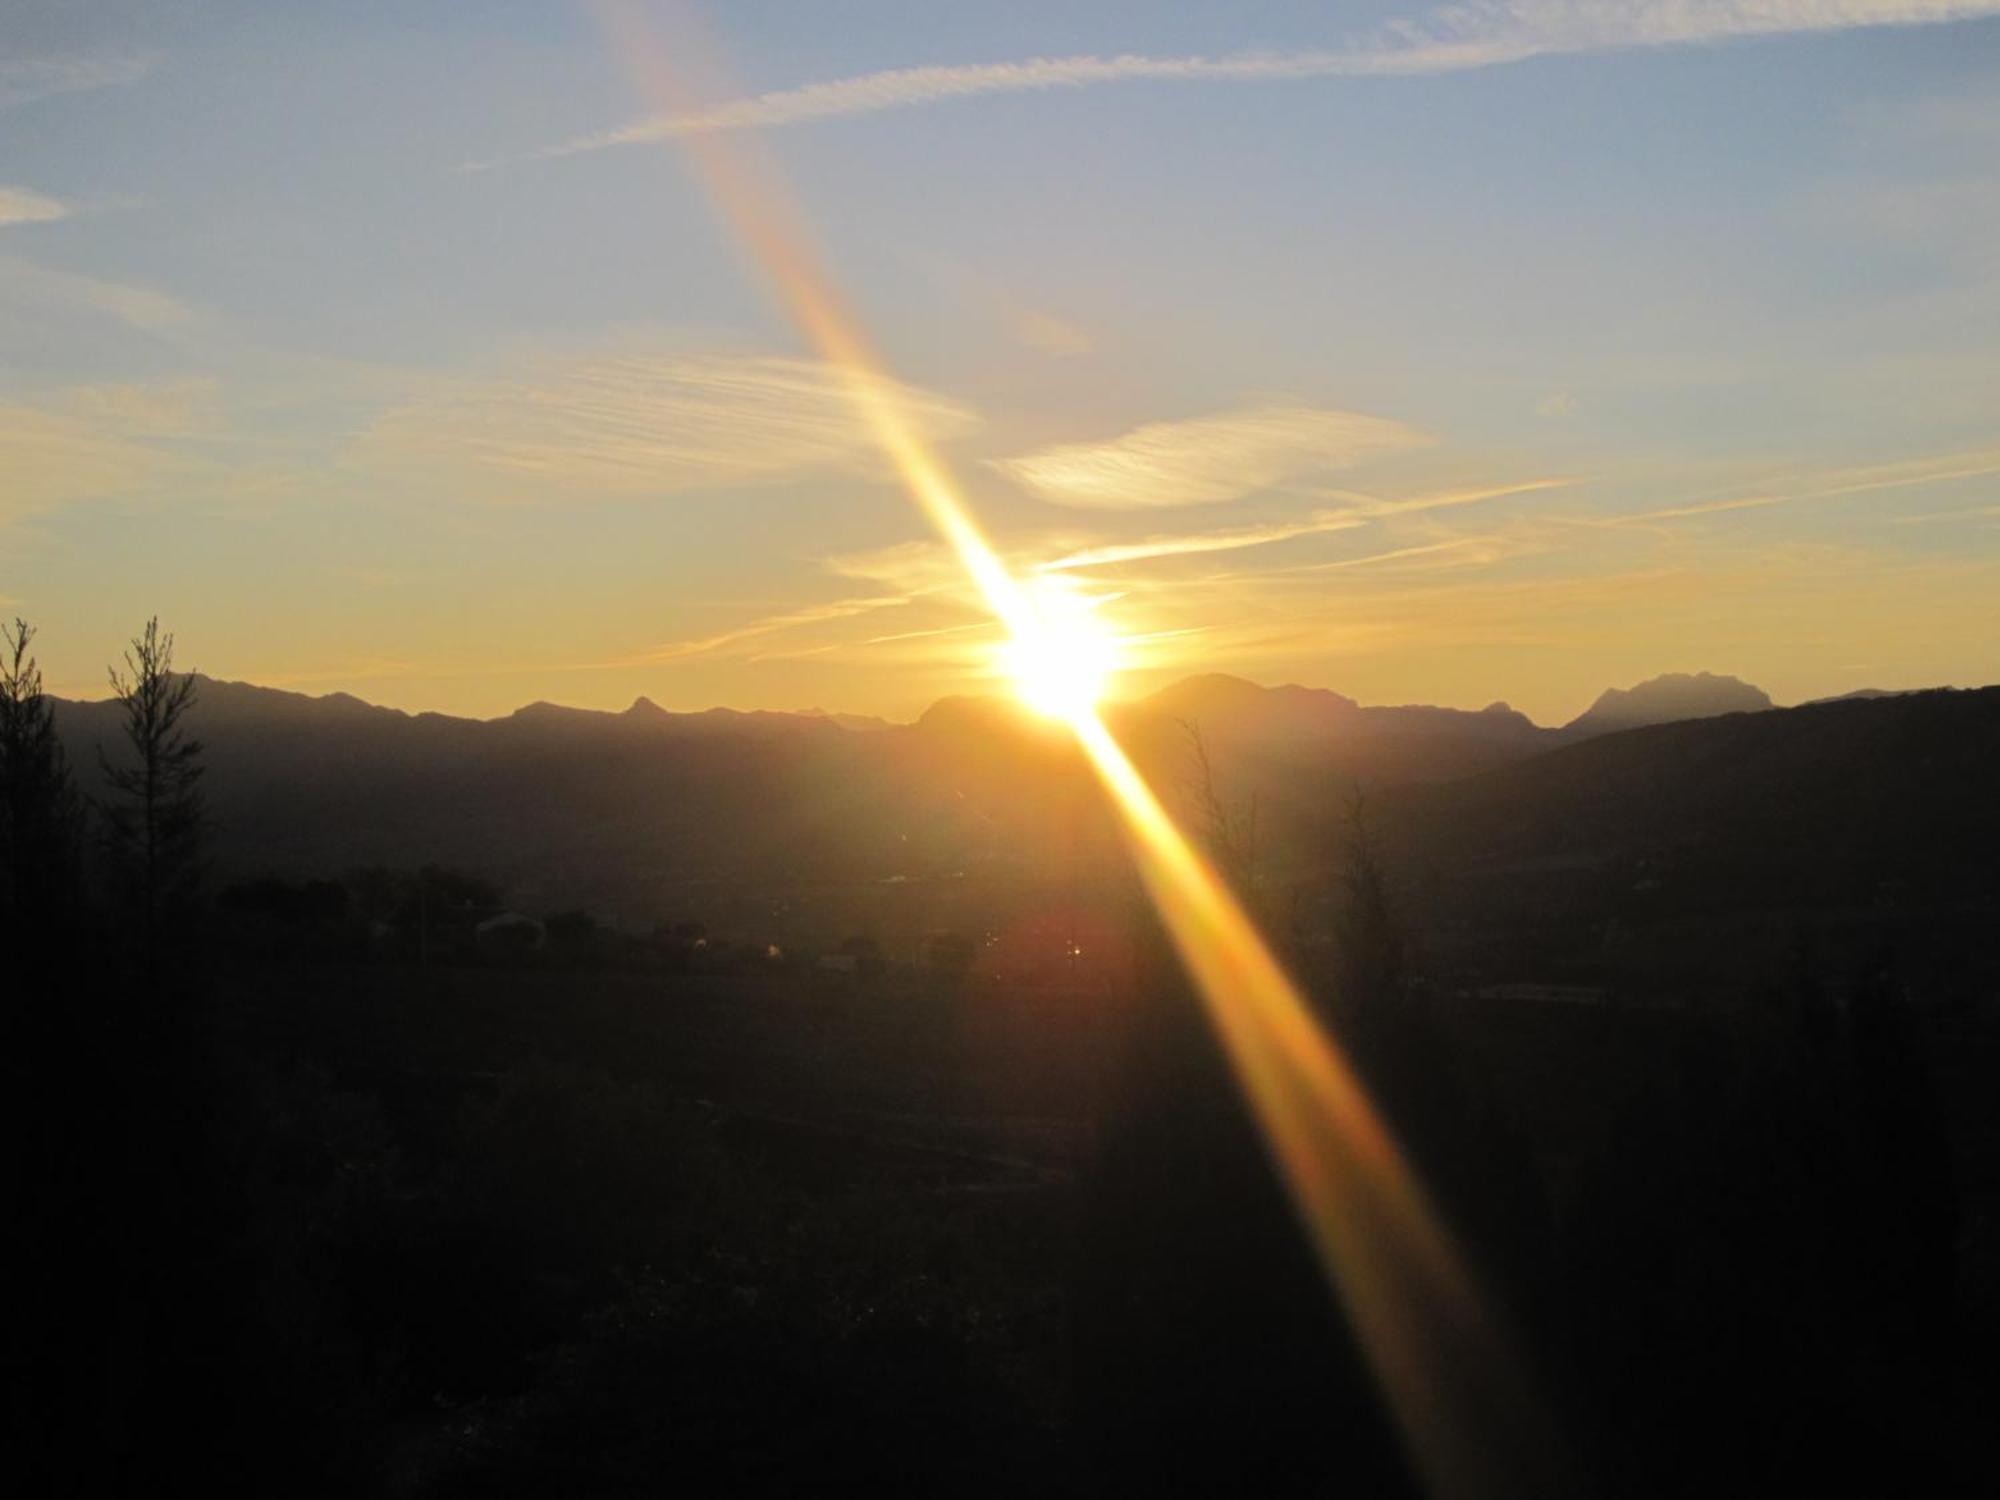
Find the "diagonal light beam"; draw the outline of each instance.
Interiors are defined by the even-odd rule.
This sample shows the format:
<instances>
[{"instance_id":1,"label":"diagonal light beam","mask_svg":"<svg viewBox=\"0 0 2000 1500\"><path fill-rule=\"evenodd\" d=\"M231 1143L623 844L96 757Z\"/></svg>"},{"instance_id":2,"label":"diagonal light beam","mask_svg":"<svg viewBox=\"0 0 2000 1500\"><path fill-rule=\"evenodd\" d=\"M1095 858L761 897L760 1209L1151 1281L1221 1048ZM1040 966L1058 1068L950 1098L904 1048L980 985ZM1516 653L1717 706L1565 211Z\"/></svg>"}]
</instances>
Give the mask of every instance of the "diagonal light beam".
<instances>
[{"instance_id":1,"label":"diagonal light beam","mask_svg":"<svg viewBox=\"0 0 2000 1500\"><path fill-rule=\"evenodd\" d=\"M1411 1461L1433 1494L1448 1499L1553 1492L1541 1415L1421 1185L1352 1071L1235 898L1174 822L1092 707L1070 712L1067 720L1123 820L1143 881L1201 995L1331 1285L1345 1307L1401 1428ZM766 275L804 333L845 382L861 415L918 506L951 547L990 610L1018 640L1032 641L1043 625L1038 611L987 543L946 468L894 396L897 389L833 282L769 162L741 134L695 133L678 141L717 208ZM671 57L635 4L598 6L613 45L654 107L665 113L698 113L694 79L723 76L690 16L681 15Z\"/></svg>"}]
</instances>

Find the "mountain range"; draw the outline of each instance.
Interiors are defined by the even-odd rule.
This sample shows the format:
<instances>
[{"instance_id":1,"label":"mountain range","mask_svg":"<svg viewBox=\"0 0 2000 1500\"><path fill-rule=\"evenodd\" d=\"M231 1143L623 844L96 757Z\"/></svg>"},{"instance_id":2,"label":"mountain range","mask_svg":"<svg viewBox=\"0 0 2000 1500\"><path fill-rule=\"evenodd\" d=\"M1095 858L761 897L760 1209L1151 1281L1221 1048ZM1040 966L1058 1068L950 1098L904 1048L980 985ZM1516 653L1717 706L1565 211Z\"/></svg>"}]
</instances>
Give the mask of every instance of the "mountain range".
<instances>
[{"instance_id":1,"label":"mountain range","mask_svg":"<svg viewBox=\"0 0 2000 1500\"><path fill-rule=\"evenodd\" d=\"M343 693L319 697L204 678L190 726L204 741L215 878L330 875L358 866L445 863L495 878L528 910L580 904L642 922L669 913L774 911L804 891L951 880L1024 887L1114 866L1120 839L1070 735L1001 699L948 698L905 726L810 712L669 712L642 698L620 713L536 703L489 721L380 708ZM1333 691L1200 675L1104 711L1111 728L1171 806L1193 819L1203 756L1219 802L1256 813L1263 856L1281 870L1323 859L1328 827L1355 786L1369 788L1414 879L1463 883L1477 872L1517 871L1483 892L1533 888L1523 871L1616 869L1627 884L1648 858L1736 890L1751 871L1769 899L1810 888L1815 902L1873 901L1882 869L1908 881L1929 868L1977 885L2000 838L1990 767L2000 763L2000 688L1869 697L1783 709L1733 677L1664 677L1607 694L1570 725L1543 728L1509 707L1363 706ZM99 747L115 759L121 746L117 703L61 701L56 724L85 788L96 786Z\"/></svg>"}]
</instances>

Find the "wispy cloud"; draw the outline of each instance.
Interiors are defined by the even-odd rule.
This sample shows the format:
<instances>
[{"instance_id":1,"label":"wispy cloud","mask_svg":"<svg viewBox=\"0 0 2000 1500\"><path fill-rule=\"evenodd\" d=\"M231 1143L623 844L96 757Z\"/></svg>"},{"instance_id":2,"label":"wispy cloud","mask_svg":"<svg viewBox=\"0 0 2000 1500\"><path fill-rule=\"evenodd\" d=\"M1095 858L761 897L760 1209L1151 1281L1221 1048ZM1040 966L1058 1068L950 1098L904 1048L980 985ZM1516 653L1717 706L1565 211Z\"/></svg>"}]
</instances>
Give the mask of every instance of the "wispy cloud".
<instances>
[{"instance_id":1,"label":"wispy cloud","mask_svg":"<svg viewBox=\"0 0 2000 1500\"><path fill-rule=\"evenodd\" d=\"M52 96L129 84L147 75L155 64L148 58L27 57L0 60L0 108L19 106Z\"/></svg>"},{"instance_id":2,"label":"wispy cloud","mask_svg":"<svg viewBox=\"0 0 2000 1500\"><path fill-rule=\"evenodd\" d=\"M1349 502L1358 514L1368 518L1400 516L1479 503L1495 499L1568 487L1579 482L1575 477L1561 476L1507 482L1502 484L1461 487L1396 498L1385 498L1345 491L1327 492Z\"/></svg>"},{"instance_id":3,"label":"wispy cloud","mask_svg":"<svg viewBox=\"0 0 2000 1500\"><path fill-rule=\"evenodd\" d=\"M879 658L885 645L900 648L893 654L910 661L935 659L906 649L907 644L999 629L979 601L954 553L940 543L925 539L821 558L825 572L850 582L873 586L876 591L788 609L771 609L731 628L669 642L602 665L612 667L644 666L716 655L754 661L787 660L839 651L865 652ZM846 623L891 610L900 628L865 627L861 633L842 628ZM801 635L808 644L779 646L774 640Z\"/></svg>"},{"instance_id":4,"label":"wispy cloud","mask_svg":"<svg viewBox=\"0 0 2000 1500\"><path fill-rule=\"evenodd\" d=\"M667 643L601 665L609 668L654 665L724 652L736 646L788 631L844 620L909 603L905 595L887 595L837 600L759 617L733 629Z\"/></svg>"},{"instance_id":5,"label":"wispy cloud","mask_svg":"<svg viewBox=\"0 0 2000 1500\"><path fill-rule=\"evenodd\" d=\"M1985 451L1900 462L1841 472L1803 486L1782 497L1787 500L1812 500L1961 480L2000 474L2000 450Z\"/></svg>"},{"instance_id":6,"label":"wispy cloud","mask_svg":"<svg viewBox=\"0 0 2000 1500\"><path fill-rule=\"evenodd\" d=\"M56 199L30 189L18 186L0 185L0 226L34 223L52 222L67 217L72 210L70 206Z\"/></svg>"},{"instance_id":7,"label":"wispy cloud","mask_svg":"<svg viewBox=\"0 0 2000 1500\"><path fill-rule=\"evenodd\" d=\"M842 655L843 659L882 661L885 652L900 661L983 672L988 664L983 639L995 630L947 547L925 539L821 559L829 574L874 585L882 594L799 611L772 612L736 629L674 645L674 654L737 650L740 643L754 642L751 660ZM1015 572L1076 576L1076 570L1232 551L1551 488L1571 481L1542 479L1389 498L1335 491L1345 504L1290 520L1079 546L1051 558L1049 543L1021 539L1004 545L1005 560ZM1156 576L1142 569L1099 581L1127 642L1148 643L1140 658L1174 664L1188 636L1210 637L1218 618L1270 612L1292 616L1318 594L1297 565L1278 569L1207 576ZM1520 527L1466 536L1442 536L1434 527L1424 541L1345 560L1336 565L1404 575L1449 569L1461 571L1548 549L1544 538ZM896 608L896 627L862 632L842 628L842 622L871 608ZM762 639L783 636L784 646Z\"/></svg>"},{"instance_id":8,"label":"wispy cloud","mask_svg":"<svg viewBox=\"0 0 2000 1500\"><path fill-rule=\"evenodd\" d=\"M868 470L877 462L872 441L839 374L820 362L792 357L636 353L550 359L509 378L445 381L379 419L348 455L355 466L498 500L665 494L756 483L807 472ZM899 384L889 392L916 427L938 440L958 435L975 424L970 410L943 397Z\"/></svg>"},{"instance_id":9,"label":"wispy cloud","mask_svg":"<svg viewBox=\"0 0 2000 1500\"><path fill-rule=\"evenodd\" d=\"M1366 519L1349 510L1314 512L1295 520L1176 534L1158 534L1131 542L1107 543L1080 548L1041 565L1042 571L1060 571L1116 565L1170 557L1209 554L1267 545L1297 538L1354 528L1367 524Z\"/></svg>"},{"instance_id":10,"label":"wispy cloud","mask_svg":"<svg viewBox=\"0 0 2000 1500\"><path fill-rule=\"evenodd\" d=\"M1768 485L1753 493L1709 499L1641 512L1573 520L1575 524L1611 527L1647 525L1652 523L1930 485L2000 474L2000 450L1984 450L1833 471Z\"/></svg>"},{"instance_id":11,"label":"wispy cloud","mask_svg":"<svg viewBox=\"0 0 2000 1500\"><path fill-rule=\"evenodd\" d=\"M132 496L172 477L190 475L199 465L182 443L213 431L213 389L204 381L175 381L150 384L73 387L32 402L0 405L0 472L8 476L0 489L0 525L75 502Z\"/></svg>"},{"instance_id":12,"label":"wispy cloud","mask_svg":"<svg viewBox=\"0 0 2000 1500\"><path fill-rule=\"evenodd\" d=\"M868 637L861 644L865 646L873 646L978 632L991 633L1001 629L1000 623L988 617L944 626L898 632Z\"/></svg>"},{"instance_id":13,"label":"wispy cloud","mask_svg":"<svg viewBox=\"0 0 2000 1500\"><path fill-rule=\"evenodd\" d=\"M196 320L193 310L176 298L149 286L108 280L47 267L13 257L0 257L0 305L12 302L39 309L54 304L114 319L145 332L159 334L182 328Z\"/></svg>"},{"instance_id":14,"label":"wispy cloud","mask_svg":"<svg viewBox=\"0 0 2000 1500\"><path fill-rule=\"evenodd\" d=\"M1540 549L1500 534L1484 534L1459 537L1309 565L1301 570L1322 572L1409 562L1415 559L1427 559L1433 563L1449 553L1448 566L1483 564L1523 555Z\"/></svg>"},{"instance_id":15,"label":"wispy cloud","mask_svg":"<svg viewBox=\"0 0 2000 1500\"><path fill-rule=\"evenodd\" d=\"M1588 643L1650 662L1665 645L1709 659L1735 639L1714 633L1716 589L1738 610L1758 609L1775 621L1787 610L1823 607L1831 580L1882 596L1869 606L1885 622L1908 590L1881 583L1895 568L1870 549L1799 545L1689 554L1647 541L1643 527L1579 532L1571 521L1522 506L1466 532L1449 527L1460 506L1558 488L1569 480L1543 479L1397 496L1320 490L1330 504L1290 520L1080 545L1053 557L1047 544L1019 538L1005 546L1009 566L1024 571L1133 564L1099 586L1116 590L1115 627L1149 646L1134 656L1143 674L1236 663L1267 674L1283 661L1340 662L1385 694L1401 693L1398 663L1420 658L1449 680L1453 652ZM968 597L948 549L928 539L822 559L827 572L861 584L828 603L792 608L774 603L739 626L669 643L618 665L650 665L707 655L754 661L814 659L978 675L987 669L994 626ZM1853 495L2000 472L2000 454L1973 453L1783 477L1762 489L1665 508L1689 513ZM1250 550L1317 530L1358 535L1347 556L1215 572L1166 566L1182 558ZM1934 569L1911 573L1908 589L1935 588L1940 618L1962 619L1970 608L1971 577ZM1782 611L1762 595L1768 587L1785 601Z\"/></svg>"},{"instance_id":16,"label":"wispy cloud","mask_svg":"<svg viewBox=\"0 0 2000 1500\"><path fill-rule=\"evenodd\" d=\"M1088 508L1134 510L1206 504L1239 498L1279 484L1425 444L1429 439L1415 429L1389 419L1341 411L1285 406L1269 406L1203 418L1147 424L1108 441L1064 444L1020 457L995 461L995 466L1038 497L1056 504Z\"/></svg>"},{"instance_id":17,"label":"wispy cloud","mask_svg":"<svg viewBox=\"0 0 2000 1500\"><path fill-rule=\"evenodd\" d=\"M982 310L1009 339L1023 346L1055 357L1078 357L1094 352L1096 341L1087 330L1069 318L1043 306L994 275L958 259L931 252L905 248L900 251L901 258L961 300Z\"/></svg>"},{"instance_id":18,"label":"wispy cloud","mask_svg":"<svg viewBox=\"0 0 2000 1500\"><path fill-rule=\"evenodd\" d=\"M976 595L954 553L940 542L923 538L862 551L830 555L821 562L830 573L853 580L871 582L911 597L950 592L970 599Z\"/></svg>"},{"instance_id":19,"label":"wispy cloud","mask_svg":"<svg viewBox=\"0 0 2000 1500\"><path fill-rule=\"evenodd\" d=\"M1336 492L1349 502L1338 508L1319 508L1299 517L1260 524L1178 533L1156 534L1135 541L1105 543L1082 547L1038 565L1041 571L1059 571L1131 563L1173 557L1229 552L1360 527L1375 520L1551 489L1572 482L1564 479L1539 479L1492 486L1463 488L1386 500L1348 492Z\"/></svg>"},{"instance_id":20,"label":"wispy cloud","mask_svg":"<svg viewBox=\"0 0 2000 1500\"><path fill-rule=\"evenodd\" d=\"M580 136L534 154L543 159L715 131L775 128L994 95L1058 91L1135 81L1236 82L1433 74L1497 66L1539 56L1719 42L1738 38L1942 23L2000 15L2000 0L1633 0L1617 7L1593 0L1476 0L1390 23L1372 35L1335 48L1213 56L1085 55L884 70L736 99L699 112L646 118L611 130Z\"/></svg>"},{"instance_id":21,"label":"wispy cloud","mask_svg":"<svg viewBox=\"0 0 2000 1500\"><path fill-rule=\"evenodd\" d=\"M1604 518L1587 518L1583 524L1611 526L1634 525L1785 504L1789 496L1759 494L1702 502Z\"/></svg>"},{"instance_id":22,"label":"wispy cloud","mask_svg":"<svg viewBox=\"0 0 2000 1500\"><path fill-rule=\"evenodd\" d=\"M1945 521L2000 519L2000 504L1976 506L1946 511L1925 513L1892 518L1896 524L1908 525L1927 524Z\"/></svg>"}]
</instances>

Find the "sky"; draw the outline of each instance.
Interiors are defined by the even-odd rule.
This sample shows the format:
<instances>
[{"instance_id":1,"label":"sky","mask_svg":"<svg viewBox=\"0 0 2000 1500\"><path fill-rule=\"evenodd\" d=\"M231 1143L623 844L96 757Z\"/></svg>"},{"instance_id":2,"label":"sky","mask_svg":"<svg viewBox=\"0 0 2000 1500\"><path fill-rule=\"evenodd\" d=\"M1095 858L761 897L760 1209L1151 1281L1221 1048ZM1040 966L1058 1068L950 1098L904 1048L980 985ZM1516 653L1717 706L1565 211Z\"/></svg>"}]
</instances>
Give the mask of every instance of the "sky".
<instances>
[{"instance_id":1,"label":"sky","mask_svg":"<svg viewBox=\"0 0 2000 1500\"><path fill-rule=\"evenodd\" d=\"M1074 592L1131 641L1131 693L1201 670L1332 687L1368 703L1511 704L1548 723L1658 671L1730 671L1788 702L1850 690L2000 682L2000 0L1476 0L1472 5L734 0L702 10L639 6L670 49L705 34L700 103L662 117L634 82L631 5L0 0L0 610L31 620L51 690L86 697L148 614L176 633L180 664L215 676L485 717L540 699L590 706L824 708L910 719L943 694L994 690L995 629L870 442L846 396L718 220L681 148L702 131L746 135L777 165L915 424L937 444L997 548L1019 573Z\"/></svg>"}]
</instances>

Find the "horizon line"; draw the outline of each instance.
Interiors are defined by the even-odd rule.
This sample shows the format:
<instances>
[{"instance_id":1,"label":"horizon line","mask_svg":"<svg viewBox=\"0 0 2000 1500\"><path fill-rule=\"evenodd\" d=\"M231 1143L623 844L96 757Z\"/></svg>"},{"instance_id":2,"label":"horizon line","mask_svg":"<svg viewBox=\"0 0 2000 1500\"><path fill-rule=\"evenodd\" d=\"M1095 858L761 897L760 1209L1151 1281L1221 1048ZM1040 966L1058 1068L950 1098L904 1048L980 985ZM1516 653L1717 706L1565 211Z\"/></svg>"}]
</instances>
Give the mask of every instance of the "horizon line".
<instances>
[{"instance_id":1,"label":"horizon line","mask_svg":"<svg viewBox=\"0 0 2000 1500\"><path fill-rule=\"evenodd\" d=\"M1001 703L1029 712L1007 691L943 693L912 719L816 706L797 708L745 707L720 703L691 708L667 708L643 692L622 708L603 708L536 698L505 712L485 716L434 709L409 709L375 701L340 687L319 694L294 687L217 675L196 669L185 674L198 682L279 695L317 704L343 698L367 709L410 719L439 718L471 724L501 724L537 708L617 719L645 708L671 718L698 718L717 714L836 721L843 719L869 720L886 729L915 727L940 705L954 702ZM1342 698L1359 710L1427 709L1475 716L1501 709L1516 715L1536 729L1566 729L1589 715L1610 693L1627 693L1664 680L1710 678L1751 688L1769 700L1769 712L1869 696L1902 696L1941 691L1979 691L2000 686L2000 682L1965 687L1951 682L1886 688L1873 685L1781 703L1748 678L1709 669L1660 671L1626 687L1603 687L1583 711L1559 723L1544 723L1499 696L1478 707L1411 701L1365 703L1333 687L1289 681L1271 682L1225 671L1192 671L1140 693L1105 697L1103 706L1110 709L1138 707L1190 682L1220 678L1271 693L1293 690ZM60 705L103 706L117 701L114 695L86 699L50 689L45 696Z\"/></svg>"}]
</instances>

